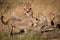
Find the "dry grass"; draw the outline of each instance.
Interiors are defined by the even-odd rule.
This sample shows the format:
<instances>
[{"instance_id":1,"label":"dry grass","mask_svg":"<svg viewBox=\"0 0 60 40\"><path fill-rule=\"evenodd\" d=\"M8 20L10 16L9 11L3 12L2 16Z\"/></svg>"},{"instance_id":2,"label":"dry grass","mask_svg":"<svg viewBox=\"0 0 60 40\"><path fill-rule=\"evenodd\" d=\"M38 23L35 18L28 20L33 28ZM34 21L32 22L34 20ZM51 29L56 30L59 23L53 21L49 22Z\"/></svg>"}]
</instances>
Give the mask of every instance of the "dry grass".
<instances>
[{"instance_id":1,"label":"dry grass","mask_svg":"<svg viewBox=\"0 0 60 40\"><path fill-rule=\"evenodd\" d=\"M38 1L34 0L32 1L32 0L29 1L32 3L32 6L34 6L32 7L33 9L34 14L36 16L36 15L38 12L40 12L40 11L44 13L44 15L48 15L49 16L47 13L49 13L50 11L57 11L58 13L60 13L60 0L38 0ZM48 40L42 36L42 34L41 35L37 33L36 35L35 33L29 33L29 34L24 35L24 34L22 35L23 34L13 35L13 36L11 36L11 38L9 38L9 36L8 36L8 30L6 25L4 25L0 22L0 40ZM0 17L2 14L5 14L8 10L15 5L15 6L21 5L23 2L27 2L27 0L5 0L3 1L3 0L2 1L0 0ZM35 13L37 13L35 14ZM34 5L33 4L34 4ZM40 6L39 6L40 5ZM60 15L60 14L59 15ZM37 34L38 34L38 35Z\"/></svg>"}]
</instances>

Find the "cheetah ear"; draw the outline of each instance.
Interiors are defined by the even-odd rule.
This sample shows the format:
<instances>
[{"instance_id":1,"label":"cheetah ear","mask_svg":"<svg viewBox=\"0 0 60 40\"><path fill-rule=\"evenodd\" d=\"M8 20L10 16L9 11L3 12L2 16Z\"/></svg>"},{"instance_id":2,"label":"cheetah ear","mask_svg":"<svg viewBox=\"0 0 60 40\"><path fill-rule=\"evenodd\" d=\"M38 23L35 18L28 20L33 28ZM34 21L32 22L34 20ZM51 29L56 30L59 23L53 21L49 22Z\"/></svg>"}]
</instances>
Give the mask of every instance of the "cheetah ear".
<instances>
[{"instance_id":1,"label":"cheetah ear","mask_svg":"<svg viewBox=\"0 0 60 40\"><path fill-rule=\"evenodd\" d=\"M29 2L25 3L24 2L23 6L28 5L26 6L31 6L31 3Z\"/></svg>"},{"instance_id":2,"label":"cheetah ear","mask_svg":"<svg viewBox=\"0 0 60 40\"><path fill-rule=\"evenodd\" d=\"M31 6L31 3L30 2L26 3L30 6Z\"/></svg>"}]
</instances>

